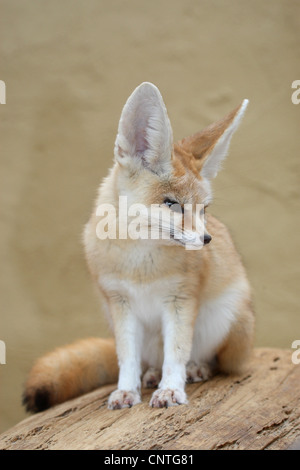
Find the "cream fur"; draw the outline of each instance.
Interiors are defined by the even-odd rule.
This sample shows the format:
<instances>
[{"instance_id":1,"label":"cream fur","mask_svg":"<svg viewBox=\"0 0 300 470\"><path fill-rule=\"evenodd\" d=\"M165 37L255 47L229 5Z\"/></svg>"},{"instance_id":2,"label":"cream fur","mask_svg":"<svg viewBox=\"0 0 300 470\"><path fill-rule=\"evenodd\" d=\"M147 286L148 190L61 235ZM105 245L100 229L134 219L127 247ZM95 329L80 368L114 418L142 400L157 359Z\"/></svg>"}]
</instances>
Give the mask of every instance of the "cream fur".
<instances>
[{"instance_id":1,"label":"cream fur","mask_svg":"<svg viewBox=\"0 0 300 470\"><path fill-rule=\"evenodd\" d=\"M206 218L206 229L212 236L212 242L200 250L188 252L178 241L150 240L98 240L96 233L98 218L95 210L85 229L84 240L87 261L96 284L104 296L115 334L120 372L117 392L112 393L108 406L113 409L133 405L140 402L141 374L149 367L163 371L158 390L153 395L150 404L155 407L175 405L187 402L185 391L186 367L189 362L192 371L191 375L197 380L196 374L207 369L210 362L219 357L221 365L223 351L233 349L235 359L246 356L243 352L251 343L253 335L253 317L250 305L251 294L245 271L226 228L209 214ZM222 136L216 134L216 142L210 143L213 151L202 160L198 157L197 166L188 145L195 145L191 139L177 147L172 146L172 132L166 110L159 91L152 84L144 83L137 88L127 102L122 113L115 146L115 165L100 188L96 205L107 203L117 207L119 195L128 196L128 204L143 203L148 207L152 204L162 204L166 197L172 197L181 204L206 204L212 200L210 181L215 175L228 150L230 140L239 123L247 105L247 100L223 123L224 129ZM235 325L248 324L244 337L240 338Z\"/></svg>"}]
</instances>

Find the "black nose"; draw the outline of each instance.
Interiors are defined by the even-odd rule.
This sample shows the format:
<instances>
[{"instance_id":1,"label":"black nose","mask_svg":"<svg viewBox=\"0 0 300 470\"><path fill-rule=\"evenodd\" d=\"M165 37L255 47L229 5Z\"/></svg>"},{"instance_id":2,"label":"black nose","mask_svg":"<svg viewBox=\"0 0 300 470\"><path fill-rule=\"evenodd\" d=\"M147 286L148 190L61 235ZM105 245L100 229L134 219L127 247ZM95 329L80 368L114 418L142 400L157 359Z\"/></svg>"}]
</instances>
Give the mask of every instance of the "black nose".
<instances>
[{"instance_id":1,"label":"black nose","mask_svg":"<svg viewBox=\"0 0 300 470\"><path fill-rule=\"evenodd\" d=\"M205 234L204 237L204 245L209 244L212 239L212 238L209 234Z\"/></svg>"}]
</instances>

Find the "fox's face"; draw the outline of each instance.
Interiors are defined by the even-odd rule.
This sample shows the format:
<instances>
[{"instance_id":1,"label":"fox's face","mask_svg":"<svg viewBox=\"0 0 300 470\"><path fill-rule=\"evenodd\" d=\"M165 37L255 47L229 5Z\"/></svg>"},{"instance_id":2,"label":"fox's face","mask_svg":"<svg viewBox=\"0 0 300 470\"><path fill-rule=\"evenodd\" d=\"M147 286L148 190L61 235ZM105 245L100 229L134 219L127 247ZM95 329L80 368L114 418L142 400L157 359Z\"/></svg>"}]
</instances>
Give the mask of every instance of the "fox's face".
<instances>
[{"instance_id":1,"label":"fox's face","mask_svg":"<svg viewBox=\"0 0 300 470\"><path fill-rule=\"evenodd\" d=\"M158 89L150 83L142 83L132 94L127 101L122 112L115 144L115 157L118 167L117 192L119 196L126 196L128 207L134 208L130 215L134 216L138 212L140 229L150 234L156 233L152 239L157 239L158 229L160 243L181 245L197 250L212 239L205 229L205 209L212 200L211 181L216 175L223 160L226 156L231 138L241 119L248 103L247 99L222 120L208 127L201 132L173 144L173 133L164 103Z\"/></svg>"}]
</instances>

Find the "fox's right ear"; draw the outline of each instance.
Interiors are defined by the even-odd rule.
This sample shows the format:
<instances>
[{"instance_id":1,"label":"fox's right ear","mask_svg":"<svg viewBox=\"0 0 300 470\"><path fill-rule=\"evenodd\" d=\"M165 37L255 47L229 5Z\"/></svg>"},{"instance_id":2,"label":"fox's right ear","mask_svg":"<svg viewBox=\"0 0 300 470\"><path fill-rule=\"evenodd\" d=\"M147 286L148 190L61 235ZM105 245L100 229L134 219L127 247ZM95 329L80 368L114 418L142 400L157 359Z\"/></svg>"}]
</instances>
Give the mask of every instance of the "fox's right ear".
<instances>
[{"instance_id":1,"label":"fox's right ear","mask_svg":"<svg viewBox=\"0 0 300 470\"><path fill-rule=\"evenodd\" d=\"M183 149L194 156L196 165L201 175L207 179L211 179L215 177L220 169L221 165L227 154L232 136L237 129L243 117L248 105L248 100L244 99L241 104L222 119L208 126L202 131L180 141L179 144Z\"/></svg>"},{"instance_id":2,"label":"fox's right ear","mask_svg":"<svg viewBox=\"0 0 300 470\"><path fill-rule=\"evenodd\" d=\"M127 101L122 112L119 124L114 153L116 159L122 167L126 167L133 172L144 167L157 174L164 174L171 171L171 160L173 140L172 131L164 102L157 87L150 83L145 82L136 88Z\"/></svg>"}]
</instances>

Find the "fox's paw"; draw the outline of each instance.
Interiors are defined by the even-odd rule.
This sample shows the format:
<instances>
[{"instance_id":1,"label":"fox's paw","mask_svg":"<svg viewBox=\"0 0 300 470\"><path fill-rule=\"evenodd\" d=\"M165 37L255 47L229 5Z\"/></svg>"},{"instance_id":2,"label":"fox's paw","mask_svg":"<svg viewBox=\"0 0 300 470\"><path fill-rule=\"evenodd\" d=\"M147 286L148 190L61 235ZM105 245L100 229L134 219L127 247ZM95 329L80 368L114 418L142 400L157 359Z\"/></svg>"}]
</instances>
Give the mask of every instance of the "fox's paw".
<instances>
[{"instance_id":1,"label":"fox's paw","mask_svg":"<svg viewBox=\"0 0 300 470\"><path fill-rule=\"evenodd\" d=\"M206 381L212 377L213 376L213 372L209 365L208 364L202 363L198 365L193 361L189 361L186 367L186 382L189 383L193 383L202 381Z\"/></svg>"},{"instance_id":2,"label":"fox's paw","mask_svg":"<svg viewBox=\"0 0 300 470\"><path fill-rule=\"evenodd\" d=\"M125 408L127 407L131 408L134 405L141 403L141 399L139 393L135 391L131 391L115 390L116 391L112 392L109 398L108 403L108 409L112 409L112 410Z\"/></svg>"},{"instance_id":3,"label":"fox's paw","mask_svg":"<svg viewBox=\"0 0 300 470\"><path fill-rule=\"evenodd\" d=\"M153 388L157 387L161 377L160 376L160 372L159 370L154 368L155 367L150 367L145 373L142 380L142 384L143 388Z\"/></svg>"},{"instance_id":4,"label":"fox's paw","mask_svg":"<svg viewBox=\"0 0 300 470\"><path fill-rule=\"evenodd\" d=\"M187 400L185 392L182 390L174 389L176 390L166 389L159 389L154 392L150 401L150 406L156 408L160 408L178 405L187 404Z\"/></svg>"}]
</instances>

